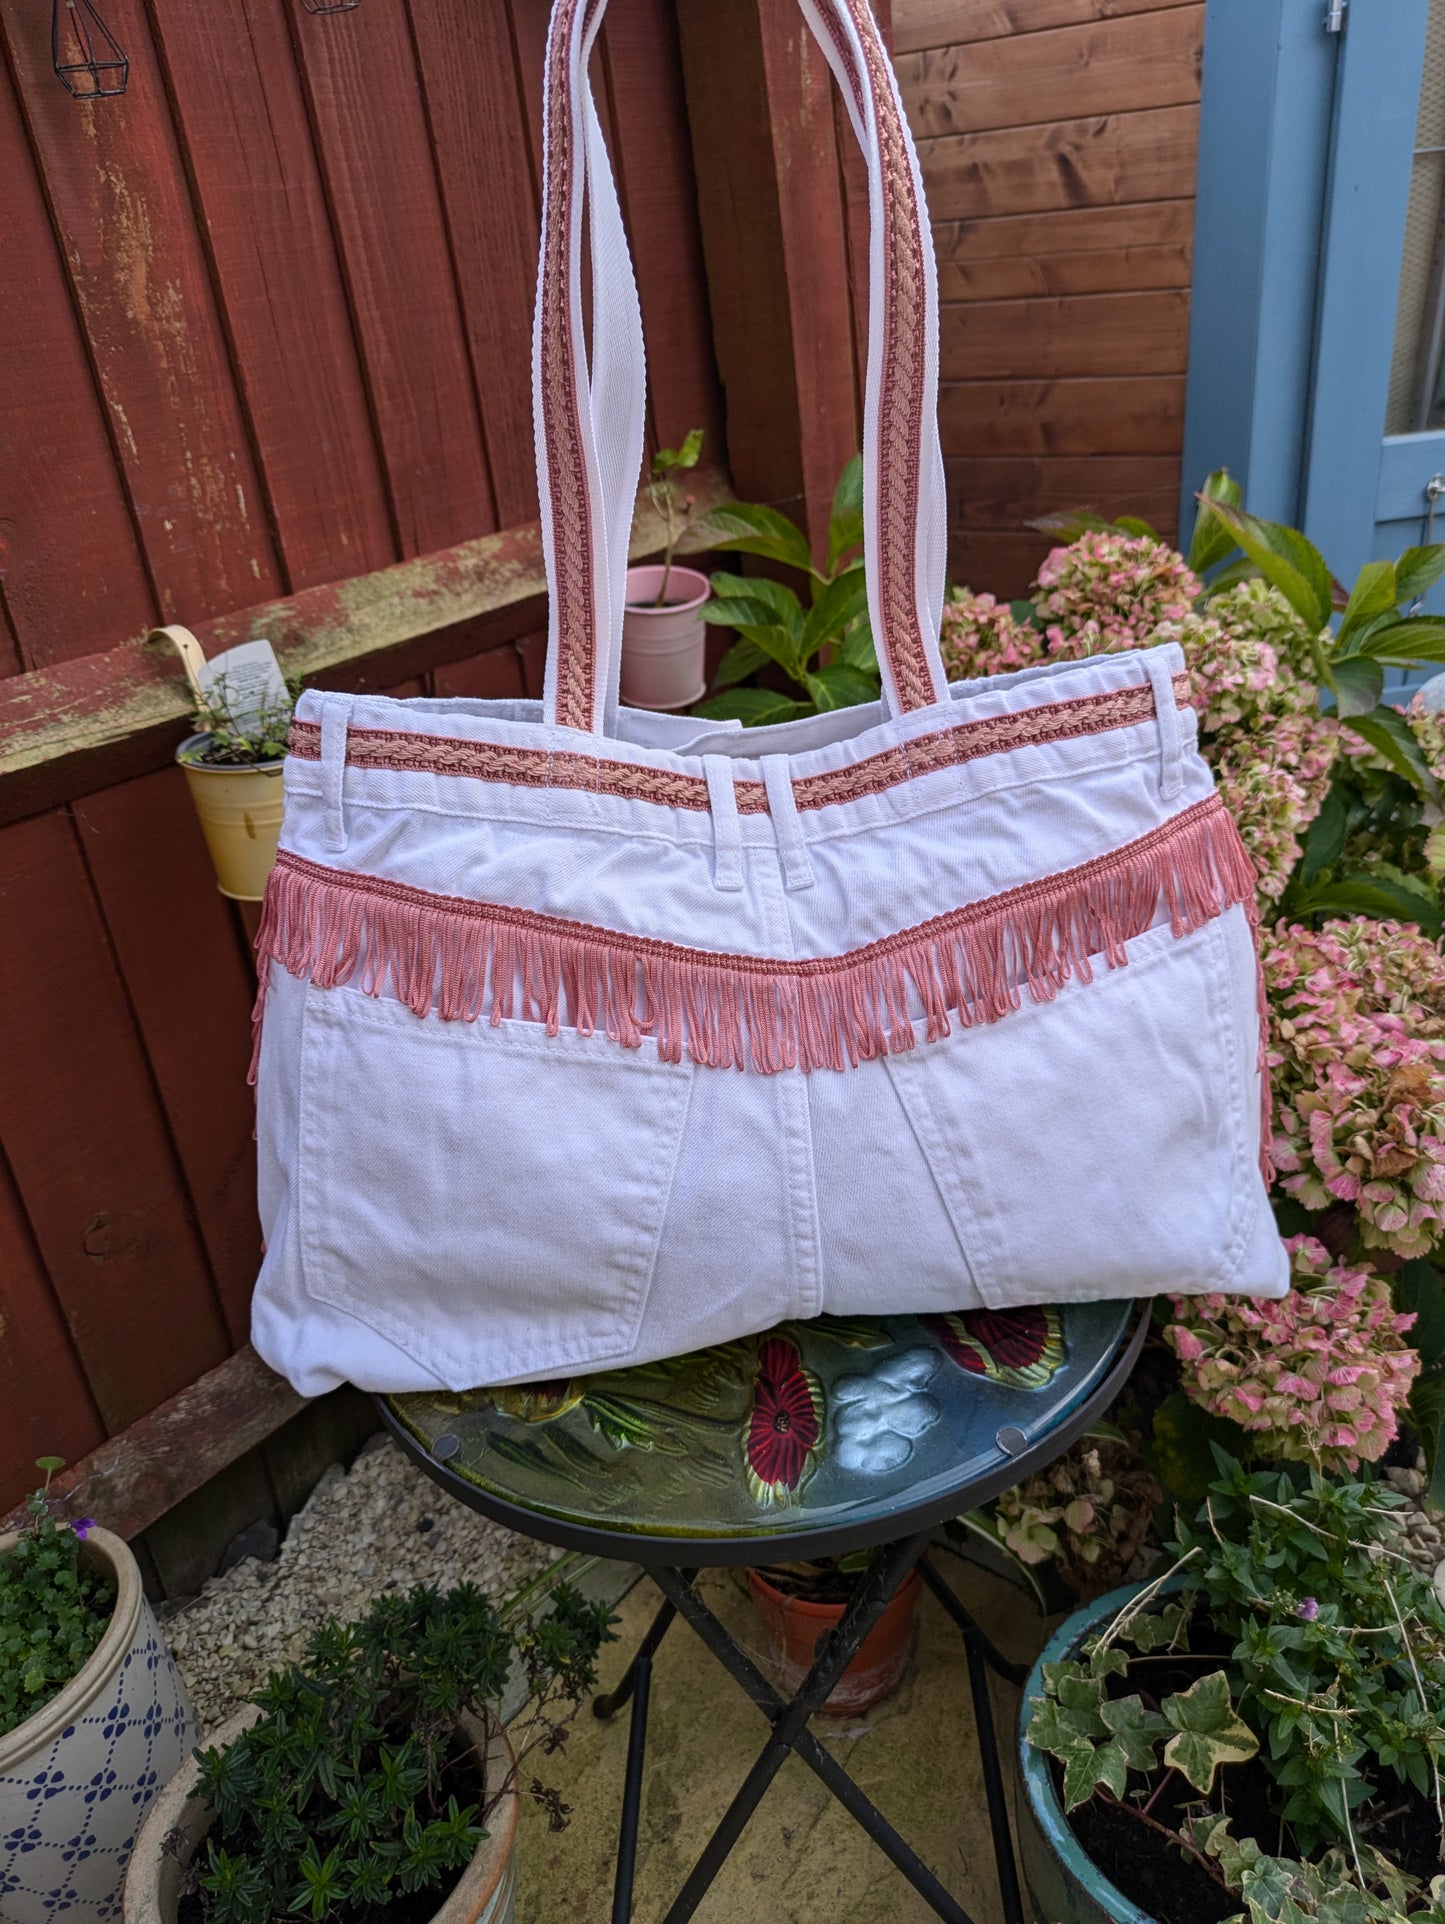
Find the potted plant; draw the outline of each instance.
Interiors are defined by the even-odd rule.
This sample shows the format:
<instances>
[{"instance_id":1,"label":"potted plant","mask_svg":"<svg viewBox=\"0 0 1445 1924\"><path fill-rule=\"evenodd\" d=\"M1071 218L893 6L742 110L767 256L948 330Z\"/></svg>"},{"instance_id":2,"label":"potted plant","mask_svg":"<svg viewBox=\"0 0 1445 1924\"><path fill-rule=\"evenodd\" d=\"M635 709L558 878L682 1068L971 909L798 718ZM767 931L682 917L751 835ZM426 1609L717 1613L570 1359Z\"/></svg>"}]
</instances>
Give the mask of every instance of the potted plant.
<instances>
[{"instance_id":1,"label":"potted plant","mask_svg":"<svg viewBox=\"0 0 1445 1924\"><path fill-rule=\"evenodd\" d=\"M1032 1670L1020 1717L1020 1850L1039 1916L1093 1924L1197 1924L1204 1918L1366 1924L1445 1918L1445 1810L1440 1779L1445 1753L1445 1606L1402 1556L1392 1511L1399 1499L1380 1486L1302 1468L1249 1472L1217 1451L1217 1476L1194 1525L1180 1528L1168 1571L1153 1583L1115 1592L1066 1621Z\"/></svg>"},{"instance_id":2,"label":"potted plant","mask_svg":"<svg viewBox=\"0 0 1445 1924\"><path fill-rule=\"evenodd\" d=\"M661 515L666 529L663 563L631 568L627 572L621 672L621 700L629 706L657 710L678 710L698 700L705 688L704 656L706 636L701 612L710 592L707 576L674 563L675 547L692 511L694 497L680 492L677 476L695 467L702 449L703 430L693 429L678 449L661 449L654 455L647 493Z\"/></svg>"},{"instance_id":3,"label":"potted plant","mask_svg":"<svg viewBox=\"0 0 1445 1924\"><path fill-rule=\"evenodd\" d=\"M356 1623L327 1622L315 1632L300 1667L272 1674L252 1705L227 1724L159 1798L137 1844L125 1888L124 1924L263 1924L294 1913L331 1924L422 1924L509 1924L513 1911L519 1759L539 1740L552 1750L567 1734L558 1712L573 1713L592 1681L598 1648L609 1636L610 1611L563 1584L552 1590L550 1611L515 1626L474 1585L462 1584L443 1596L430 1586L379 1597ZM520 1664L536 1703L516 1746L489 1705L500 1697L514 1661ZM535 1780L529 1787L561 1829L567 1810Z\"/></svg>"},{"instance_id":4,"label":"potted plant","mask_svg":"<svg viewBox=\"0 0 1445 1924\"><path fill-rule=\"evenodd\" d=\"M70 1525L52 1518L47 1499L52 1473L65 1466L60 1458L42 1458L45 1486L28 1498L29 1522L20 1531L0 1537L0 1914L8 1924L46 1924L59 1912L88 1924L115 1916L127 1858L151 1800L189 1752L196 1734L185 1691L145 1601L138 1565L123 1541L84 1518Z\"/></svg>"},{"instance_id":5,"label":"potted plant","mask_svg":"<svg viewBox=\"0 0 1445 1924\"><path fill-rule=\"evenodd\" d=\"M723 657L714 676L713 692L694 712L708 718L739 720L750 727L879 700L880 678L869 618L863 557L862 462L856 455L846 466L836 489L829 525L826 569L816 568L806 536L788 517L766 505L730 503L713 510L698 522L696 532L712 546L752 554L797 571L807 579L810 598L807 608L793 588L763 576L742 577L718 571L711 576L714 599L701 611L704 622L733 629L738 637ZM758 675L769 670L780 670L797 693L759 684Z\"/></svg>"},{"instance_id":6,"label":"potted plant","mask_svg":"<svg viewBox=\"0 0 1445 1924\"><path fill-rule=\"evenodd\" d=\"M283 767L297 684L288 681L285 697L271 696L258 707L239 712L241 704L230 701L224 674L197 701L192 734L177 747L176 758L185 775L223 894L241 901L260 901L275 858L283 811Z\"/></svg>"},{"instance_id":7,"label":"potted plant","mask_svg":"<svg viewBox=\"0 0 1445 1924\"><path fill-rule=\"evenodd\" d=\"M819 1640L839 1623L858 1576L870 1559L871 1551L840 1558L746 1569L744 1574L771 1657L774 1678L785 1695L792 1695L813 1663ZM824 1713L837 1716L861 1713L892 1696L902 1684L912 1651L921 1580L915 1569L892 1598L823 1706Z\"/></svg>"}]
</instances>

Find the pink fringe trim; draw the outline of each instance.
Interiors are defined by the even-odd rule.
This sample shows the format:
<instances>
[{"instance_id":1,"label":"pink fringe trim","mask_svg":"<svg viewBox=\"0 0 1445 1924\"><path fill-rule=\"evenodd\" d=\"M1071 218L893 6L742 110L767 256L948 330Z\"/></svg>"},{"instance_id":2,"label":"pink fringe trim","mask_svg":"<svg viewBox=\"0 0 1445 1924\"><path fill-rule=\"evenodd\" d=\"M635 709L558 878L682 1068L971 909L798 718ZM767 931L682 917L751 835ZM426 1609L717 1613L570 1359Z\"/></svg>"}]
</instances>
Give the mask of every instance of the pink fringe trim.
<instances>
[{"instance_id":1,"label":"pink fringe trim","mask_svg":"<svg viewBox=\"0 0 1445 1924\"><path fill-rule=\"evenodd\" d=\"M388 991L421 1017L435 1010L443 1020L518 1019L605 1035L626 1047L653 1035L663 1058L754 1071L837 1069L915 1045L914 1017L921 1014L929 1041L948 1035L952 1026L996 1021L1020 1006L1024 987L1035 1002L1052 999L1071 978L1089 982L1099 956L1111 968L1127 964L1126 943L1153 926L1162 900L1175 936L1187 934L1239 903L1255 922L1255 870L1222 801L1213 796L1109 855L985 899L836 958L774 959L694 949L528 911L432 893L393 881L318 865L283 850L269 881L257 945L262 983L257 1005L257 1045L269 961L326 989L355 981L372 996ZM1265 1105L1264 1157L1270 1146L1270 1102L1262 1027L1260 1053Z\"/></svg>"}]
</instances>

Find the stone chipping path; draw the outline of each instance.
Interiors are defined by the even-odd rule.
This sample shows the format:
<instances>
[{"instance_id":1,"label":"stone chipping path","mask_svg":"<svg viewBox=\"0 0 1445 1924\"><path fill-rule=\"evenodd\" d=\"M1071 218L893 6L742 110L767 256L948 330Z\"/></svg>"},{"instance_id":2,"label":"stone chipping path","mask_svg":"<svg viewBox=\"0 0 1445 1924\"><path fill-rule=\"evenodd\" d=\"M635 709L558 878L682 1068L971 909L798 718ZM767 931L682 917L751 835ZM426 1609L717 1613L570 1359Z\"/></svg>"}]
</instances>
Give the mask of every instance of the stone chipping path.
<instances>
[{"instance_id":1,"label":"stone chipping path","mask_svg":"<svg viewBox=\"0 0 1445 1924\"><path fill-rule=\"evenodd\" d=\"M348 1474L339 1463L328 1469L303 1509L293 1518L276 1560L266 1563L250 1557L208 1582L200 1595L165 1621L164 1630L207 1734L239 1709L270 1670L297 1660L313 1630L326 1616L354 1619L383 1591L427 1582L446 1590L466 1578L500 1601L513 1595L561 1553L493 1524L446 1497L384 1436L364 1448Z\"/></svg>"}]
</instances>

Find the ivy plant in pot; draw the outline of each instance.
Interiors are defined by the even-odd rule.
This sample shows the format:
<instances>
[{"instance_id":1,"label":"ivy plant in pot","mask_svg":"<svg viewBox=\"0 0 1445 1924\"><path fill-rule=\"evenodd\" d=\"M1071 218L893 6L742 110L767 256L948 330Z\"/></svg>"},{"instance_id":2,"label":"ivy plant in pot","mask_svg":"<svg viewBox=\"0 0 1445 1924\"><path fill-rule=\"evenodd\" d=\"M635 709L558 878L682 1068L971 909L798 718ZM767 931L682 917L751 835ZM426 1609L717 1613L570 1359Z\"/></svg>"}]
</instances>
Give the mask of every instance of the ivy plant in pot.
<instances>
[{"instance_id":1,"label":"ivy plant in pot","mask_svg":"<svg viewBox=\"0 0 1445 1924\"><path fill-rule=\"evenodd\" d=\"M659 449L654 456L647 494L663 519L665 534L663 563L630 568L627 573L621 671L621 699L627 706L668 711L687 707L701 696L705 688L705 628L701 614L710 592L708 577L675 562L676 546L693 510L693 495L683 492L677 477L696 467L703 446L703 430L693 429L678 449Z\"/></svg>"},{"instance_id":2,"label":"ivy plant in pot","mask_svg":"<svg viewBox=\"0 0 1445 1924\"><path fill-rule=\"evenodd\" d=\"M275 859L283 811L283 768L298 682L287 682L287 698L273 700L238 721L227 698L224 676L199 703L193 716L194 732L179 745L175 756L184 773L223 895L242 901L260 900Z\"/></svg>"},{"instance_id":3,"label":"ivy plant in pot","mask_svg":"<svg viewBox=\"0 0 1445 1924\"><path fill-rule=\"evenodd\" d=\"M515 1907L514 1855L520 1764L536 1742L555 1750L593 1677L597 1652L609 1635L610 1611L557 1584L548 1611L514 1621L471 1584L442 1595L430 1586L380 1597L356 1623L326 1622L315 1632L300 1666L272 1674L252 1704L222 1728L158 1800L137 1844L125 1890L125 1924L264 1924L294 1914L325 1924L510 1924ZM519 1734L503 1726L490 1706L500 1695L517 1662L535 1700ZM526 1786L560 1830L567 1808L535 1779Z\"/></svg>"},{"instance_id":4,"label":"ivy plant in pot","mask_svg":"<svg viewBox=\"0 0 1445 1924\"><path fill-rule=\"evenodd\" d=\"M116 1916L127 1858L151 1799L187 1756L196 1734L185 1692L145 1600L138 1565L123 1541L84 1518L72 1525L52 1517L48 1491L60 1458L42 1458L45 1485L28 1499L29 1520L20 1531L0 1537L0 1916L9 1924L46 1924L58 1914L88 1924Z\"/></svg>"},{"instance_id":5,"label":"ivy plant in pot","mask_svg":"<svg viewBox=\"0 0 1445 1924\"><path fill-rule=\"evenodd\" d=\"M1400 1552L1388 1489L1300 1466L1248 1473L1216 1447L1217 1475L1194 1525L1180 1527L1168 1570L1148 1585L1115 1592L1066 1621L1032 1670L1021 1714L1020 1856L1040 1916L1076 1924L1213 1924L1242 1917L1250 1924L1445 1924L1445 1607Z\"/></svg>"}]
</instances>

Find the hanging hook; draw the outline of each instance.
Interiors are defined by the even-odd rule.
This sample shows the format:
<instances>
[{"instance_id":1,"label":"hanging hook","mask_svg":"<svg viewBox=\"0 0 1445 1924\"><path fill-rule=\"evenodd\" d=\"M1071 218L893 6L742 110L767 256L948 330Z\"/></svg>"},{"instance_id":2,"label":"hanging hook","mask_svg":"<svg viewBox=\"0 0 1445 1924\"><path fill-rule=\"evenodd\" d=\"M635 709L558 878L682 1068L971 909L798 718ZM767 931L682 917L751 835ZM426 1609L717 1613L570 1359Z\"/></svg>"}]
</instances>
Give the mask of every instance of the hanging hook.
<instances>
[{"instance_id":1,"label":"hanging hook","mask_svg":"<svg viewBox=\"0 0 1445 1924\"><path fill-rule=\"evenodd\" d=\"M313 15L330 15L352 10L359 4L359 0L302 0L302 5L307 12Z\"/></svg>"},{"instance_id":2,"label":"hanging hook","mask_svg":"<svg viewBox=\"0 0 1445 1924\"><path fill-rule=\"evenodd\" d=\"M52 21L52 61L55 73L70 94L77 99L117 96L127 91L129 60L90 0L53 0Z\"/></svg>"}]
</instances>

